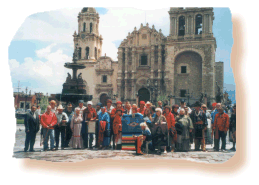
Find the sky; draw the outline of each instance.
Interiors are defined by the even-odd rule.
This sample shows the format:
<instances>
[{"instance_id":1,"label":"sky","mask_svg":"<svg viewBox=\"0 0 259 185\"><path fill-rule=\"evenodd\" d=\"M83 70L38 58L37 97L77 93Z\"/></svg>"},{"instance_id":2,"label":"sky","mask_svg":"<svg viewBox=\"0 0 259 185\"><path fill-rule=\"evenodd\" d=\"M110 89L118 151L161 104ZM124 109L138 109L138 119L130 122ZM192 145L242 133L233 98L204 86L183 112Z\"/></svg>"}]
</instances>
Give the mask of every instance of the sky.
<instances>
[{"instance_id":1,"label":"sky","mask_svg":"<svg viewBox=\"0 0 259 185\"><path fill-rule=\"evenodd\" d=\"M25 91L26 87L33 92L54 93L60 93L62 90L62 85L66 79L67 73L72 71L63 67L65 62L72 62L73 48L73 35L75 31L78 32L77 17L83 7L78 8L69 8L52 11L39 12L31 15L26 18L24 22L17 31L12 40L9 47L9 64L13 87L17 93L18 81L20 81L20 91ZM117 61L117 49L123 39L125 39L129 32L133 31L136 26L138 30L141 24L149 23L150 28L153 24L158 31L160 28L165 36L169 36L169 8L150 10L144 10L133 8L98 8L96 9L100 16L100 21L99 32L104 39L103 42L102 55L110 56L113 60ZM224 90L235 90L235 82L230 62L231 49L233 44L231 14L229 8L214 8L213 34L216 39L217 46L216 53L216 62L220 61L224 61Z\"/></svg>"}]
</instances>

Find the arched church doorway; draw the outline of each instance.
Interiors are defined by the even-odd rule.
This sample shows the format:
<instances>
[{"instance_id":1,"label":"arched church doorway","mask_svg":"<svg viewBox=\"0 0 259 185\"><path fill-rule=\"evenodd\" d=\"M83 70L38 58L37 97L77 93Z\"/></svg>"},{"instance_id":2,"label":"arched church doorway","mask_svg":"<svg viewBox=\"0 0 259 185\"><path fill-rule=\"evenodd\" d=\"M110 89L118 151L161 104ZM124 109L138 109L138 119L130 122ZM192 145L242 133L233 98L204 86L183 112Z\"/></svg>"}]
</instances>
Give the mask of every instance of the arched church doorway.
<instances>
[{"instance_id":1,"label":"arched church doorway","mask_svg":"<svg viewBox=\"0 0 259 185\"><path fill-rule=\"evenodd\" d=\"M102 105L106 106L106 102L108 98L107 94L102 94L100 97L100 101L102 104Z\"/></svg>"},{"instance_id":2,"label":"arched church doorway","mask_svg":"<svg viewBox=\"0 0 259 185\"><path fill-rule=\"evenodd\" d=\"M142 101L146 101L144 102L150 101L150 94L149 90L145 88L141 88L141 90L140 88L138 92L139 102Z\"/></svg>"}]
</instances>

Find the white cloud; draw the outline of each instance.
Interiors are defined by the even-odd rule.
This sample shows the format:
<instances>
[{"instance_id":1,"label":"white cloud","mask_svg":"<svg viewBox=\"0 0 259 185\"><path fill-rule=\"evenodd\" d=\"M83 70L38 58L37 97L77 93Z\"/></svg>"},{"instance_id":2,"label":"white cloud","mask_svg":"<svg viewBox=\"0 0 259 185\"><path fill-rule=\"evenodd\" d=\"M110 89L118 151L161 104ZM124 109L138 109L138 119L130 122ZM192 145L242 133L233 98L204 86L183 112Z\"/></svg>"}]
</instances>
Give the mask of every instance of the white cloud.
<instances>
[{"instance_id":1,"label":"white cloud","mask_svg":"<svg viewBox=\"0 0 259 185\"><path fill-rule=\"evenodd\" d=\"M64 67L64 63L72 61L72 58L64 54L62 49L58 49L57 51L51 51L52 47L57 44L52 44L44 48L36 51L37 55L39 54L42 58L47 59L46 63L40 60L34 60L29 57L25 58L23 63L20 63L14 59L9 59L9 63L11 71L12 81L19 80L22 82L30 82L34 86L33 91L38 92L50 93L54 93L61 92L62 88L62 84L66 81L67 72L71 72L72 71Z\"/></svg>"},{"instance_id":2,"label":"white cloud","mask_svg":"<svg viewBox=\"0 0 259 185\"><path fill-rule=\"evenodd\" d=\"M50 45L45 48L41 49L36 51L36 55L40 58L46 58L46 55L47 57L50 53L52 48L58 44L54 43Z\"/></svg>"},{"instance_id":3,"label":"white cloud","mask_svg":"<svg viewBox=\"0 0 259 185\"><path fill-rule=\"evenodd\" d=\"M11 70L19 67L19 62L17 60L13 59L9 60L9 65Z\"/></svg>"},{"instance_id":4,"label":"white cloud","mask_svg":"<svg viewBox=\"0 0 259 185\"><path fill-rule=\"evenodd\" d=\"M141 23L145 24L145 20L149 23L150 27L154 24L157 30L162 29L162 31L165 36L169 34L169 7L167 8L152 10L144 10L132 8L107 8L107 13L103 15L100 15L100 28L99 26L100 33L104 38L103 42L102 55L106 54L111 57L115 60L117 60L117 49L113 41L123 40L128 34L128 32L132 32L135 26L139 29ZM48 41L58 43L68 43L73 44L73 38L72 36L75 30L78 32L78 25L77 18L78 14L81 10L81 8L73 8L69 9L61 9L56 11L52 11L34 14L28 17L14 36L14 40L29 40L33 39L43 41ZM39 51L39 57L44 57L43 55L48 53L49 48L46 48L47 51Z\"/></svg>"}]
</instances>

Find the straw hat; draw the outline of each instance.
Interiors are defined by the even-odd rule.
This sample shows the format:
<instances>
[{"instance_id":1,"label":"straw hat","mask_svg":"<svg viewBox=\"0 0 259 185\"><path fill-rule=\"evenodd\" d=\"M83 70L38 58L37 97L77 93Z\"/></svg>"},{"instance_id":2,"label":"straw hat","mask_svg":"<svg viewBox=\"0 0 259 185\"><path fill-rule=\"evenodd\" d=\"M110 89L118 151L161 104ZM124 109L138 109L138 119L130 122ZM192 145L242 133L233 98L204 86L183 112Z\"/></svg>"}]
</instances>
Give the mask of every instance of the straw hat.
<instances>
[{"instance_id":1,"label":"straw hat","mask_svg":"<svg viewBox=\"0 0 259 185\"><path fill-rule=\"evenodd\" d=\"M62 109L63 110L64 109L62 105L59 105L57 108L57 110L61 110Z\"/></svg>"}]
</instances>

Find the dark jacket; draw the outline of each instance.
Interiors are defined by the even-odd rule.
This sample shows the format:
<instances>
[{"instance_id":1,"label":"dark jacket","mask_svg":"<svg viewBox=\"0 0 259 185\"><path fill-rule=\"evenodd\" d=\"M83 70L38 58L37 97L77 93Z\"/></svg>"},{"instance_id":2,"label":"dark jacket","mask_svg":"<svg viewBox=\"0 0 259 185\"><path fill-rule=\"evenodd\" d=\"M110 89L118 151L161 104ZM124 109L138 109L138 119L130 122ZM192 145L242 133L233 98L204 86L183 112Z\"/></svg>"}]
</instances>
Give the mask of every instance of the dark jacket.
<instances>
[{"instance_id":1,"label":"dark jacket","mask_svg":"<svg viewBox=\"0 0 259 185\"><path fill-rule=\"evenodd\" d=\"M37 112L35 112L36 116L36 120L33 116L33 114L34 113L30 112L26 114L24 121L25 127L25 131L28 131L29 129L29 132L36 132L36 134L39 130L39 126L40 124L39 120L39 116Z\"/></svg>"}]
</instances>

